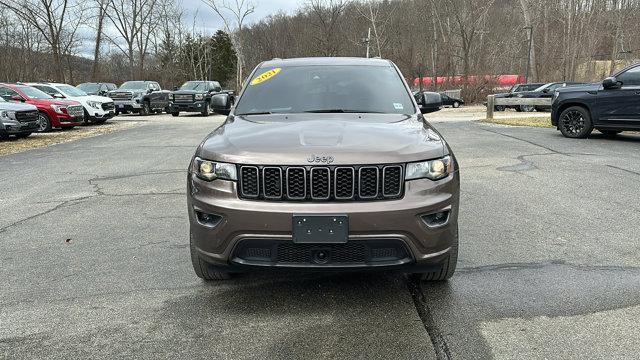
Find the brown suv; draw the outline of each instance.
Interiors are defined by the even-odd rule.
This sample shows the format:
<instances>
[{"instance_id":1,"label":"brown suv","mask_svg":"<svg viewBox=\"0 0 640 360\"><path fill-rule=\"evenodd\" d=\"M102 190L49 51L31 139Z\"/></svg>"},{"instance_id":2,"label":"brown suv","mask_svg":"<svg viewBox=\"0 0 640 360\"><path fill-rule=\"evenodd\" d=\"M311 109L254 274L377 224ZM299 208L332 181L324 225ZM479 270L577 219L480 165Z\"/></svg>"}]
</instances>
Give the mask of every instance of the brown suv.
<instances>
[{"instance_id":1,"label":"brown suv","mask_svg":"<svg viewBox=\"0 0 640 360\"><path fill-rule=\"evenodd\" d=\"M207 136L197 149L188 172L188 206L192 263L197 276L208 280L228 278L230 273L254 270L278 269L319 271L394 270L420 274L427 280L446 280L455 272L458 249L459 174L456 160L447 144L425 119L397 67L388 60L353 58L305 58L267 61L257 66L238 98L236 105L222 126Z\"/></svg>"}]
</instances>

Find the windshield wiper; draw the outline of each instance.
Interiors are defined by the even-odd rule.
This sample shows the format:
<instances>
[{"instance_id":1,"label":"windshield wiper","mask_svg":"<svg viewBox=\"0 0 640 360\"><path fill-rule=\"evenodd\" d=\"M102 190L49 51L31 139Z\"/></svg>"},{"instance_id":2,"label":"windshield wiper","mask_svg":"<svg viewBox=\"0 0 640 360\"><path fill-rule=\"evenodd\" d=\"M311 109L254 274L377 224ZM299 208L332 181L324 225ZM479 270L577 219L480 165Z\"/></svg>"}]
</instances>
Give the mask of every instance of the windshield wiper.
<instances>
[{"instance_id":1,"label":"windshield wiper","mask_svg":"<svg viewBox=\"0 0 640 360\"><path fill-rule=\"evenodd\" d=\"M305 113L382 113L380 112L372 111L360 110L340 109L319 109L317 110L312 110L302 111Z\"/></svg>"}]
</instances>

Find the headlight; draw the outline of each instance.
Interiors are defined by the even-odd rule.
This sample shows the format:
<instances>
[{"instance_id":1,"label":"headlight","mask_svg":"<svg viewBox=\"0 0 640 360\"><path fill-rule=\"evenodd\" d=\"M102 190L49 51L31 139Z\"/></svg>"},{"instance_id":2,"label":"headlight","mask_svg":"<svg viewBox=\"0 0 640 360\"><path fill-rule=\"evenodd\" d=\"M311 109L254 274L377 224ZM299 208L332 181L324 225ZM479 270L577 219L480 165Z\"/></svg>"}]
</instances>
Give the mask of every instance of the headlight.
<instances>
[{"instance_id":1,"label":"headlight","mask_svg":"<svg viewBox=\"0 0 640 360\"><path fill-rule=\"evenodd\" d=\"M15 113L15 111L7 110L4 110L0 111L0 119L11 120L16 120Z\"/></svg>"},{"instance_id":2,"label":"headlight","mask_svg":"<svg viewBox=\"0 0 640 360\"><path fill-rule=\"evenodd\" d=\"M175 95L174 94L170 94L170 98L171 100L175 100Z\"/></svg>"},{"instance_id":3,"label":"headlight","mask_svg":"<svg viewBox=\"0 0 640 360\"><path fill-rule=\"evenodd\" d=\"M230 180L235 181L237 178L236 166L234 164L215 162L202 159L198 157L195 157L191 165L191 171L198 177L207 181L212 181L216 179Z\"/></svg>"},{"instance_id":4,"label":"headlight","mask_svg":"<svg viewBox=\"0 0 640 360\"><path fill-rule=\"evenodd\" d=\"M405 179L410 180L422 178L427 178L433 180L438 180L446 177L453 171L453 166L450 155L443 158L414 163L407 164L405 172Z\"/></svg>"},{"instance_id":5,"label":"headlight","mask_svg":"<svg viewBox=\"0 0 640 360\"><path fill-rule=\"evenodd\" d=\"M195 94L195 100L201 100L205 97L204 96L203 94Z\"/></svg>"},{"instance_id":6,"label":"headlight","mask_svg":"<svg viewBox=\"0 0 640 360\"><path fill-rule=\"evenodd\" d=\"M88 101L87 104L91 107L95 108L96 109L101 109L101 102L93 101Z\"/></svg>"},{"instance_id":7,"label":"headlight","mask_svg":"<svg viewBox=\"0 0 640 360\"><path fill-rule=\"evenodd\" d=\"M58 105L52 104L51 107L56 113L61 114L66 114L67 105Z\"/></svg>"}]
</instances>

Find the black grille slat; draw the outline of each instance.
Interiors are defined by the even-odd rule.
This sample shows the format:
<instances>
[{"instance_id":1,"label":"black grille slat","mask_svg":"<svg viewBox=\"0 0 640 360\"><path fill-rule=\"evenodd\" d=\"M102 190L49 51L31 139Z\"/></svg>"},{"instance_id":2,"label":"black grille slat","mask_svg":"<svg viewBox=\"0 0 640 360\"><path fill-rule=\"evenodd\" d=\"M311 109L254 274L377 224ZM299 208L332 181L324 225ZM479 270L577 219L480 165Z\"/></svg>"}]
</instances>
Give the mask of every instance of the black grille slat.
<instances>
[{"instance_id":1,"label":"black grille slat","mask_svg":"<svg viewBox=\"0 0 640 360\"><path fill-rule=\"evenodd\" d=\"M345 166L253 166L241 165L239 169L239 197L244 198L264 200L317 201L361 201L395 199L403 196L404 180L402 165L367 165Z\"/></svg>"},{"instance_id":2,"label":"black grille slat","mask_svg":"<svg viewBox=\"0 0 640 360\"><path fill-rule=\"evenodd\" d=\"M330 174L330 168L313 168L311 171L311 198L320 200L325 199L325 200L330 198L331 183Z\"/></svg>"},{"instance_id":3,"label":"black grille slat","mask_svg":"<svg viewBox=\"0 0 640 360\"><path fill-rule=\"evenodd\" d=\"M355 175L354 177L355 170L352 168L343 167L335 168L334 183L334 195L336 199L350 199L354 197L355 193Z\"/></svg>"},{"instance_id":4,"label":"black grille slat","mask_svg":"<svg viewBox=\"0 0 640 360\"><path fill-rule=\"evenodd\" d=\"M242 167L241 170L240 188L241 186L240 192L242 196L251 198L255 198L259 196L259 172L257 167Z\"/></svg>"},{"instance_id":5,"label":"black grille slat","mask_svg":"<svg viewBox=\"0 0 640 360\"><path fill-rule=\"evenodd\" d=\"M305 168L297 167L291 167L286 170L287 180L287 197L290 199L301 200L306 198L306 191L307 185L306 176L306 172Z\"/></svg>"},{"instance_id":6,"label":"black grille slat","mask_svg":"<svg viewBox=\"0 0 640 360\"><path fill-rule=\"evenodd\" d=\"M358 179L359 177L359 185L358 189L360 198L374 198L378 196L378 180L379 182L378 167L363 167L359 169Z\"/></svg>"},{"instance_id":7,"label":"black grille slat","mask_svg":"<svg viewBox=\"0 0 640 360\"><path fill-rule=\"evenodd\" d=\"M262 178L263 193L264 197L270 199L280 199L282 196L282 169L278 167L265 167L263 170L263 180Z\"/></svg>"},{"instance_id":8,"label":"black grille slat","mask_svg":"<svg viewBox=\"0 0 640 360\"><path fill-rule=\"evenodd\" d=\"M398 196L401 192L401 191L402 166L388 166L383 169L383 196Z\"/></svg>"}]
</instances>

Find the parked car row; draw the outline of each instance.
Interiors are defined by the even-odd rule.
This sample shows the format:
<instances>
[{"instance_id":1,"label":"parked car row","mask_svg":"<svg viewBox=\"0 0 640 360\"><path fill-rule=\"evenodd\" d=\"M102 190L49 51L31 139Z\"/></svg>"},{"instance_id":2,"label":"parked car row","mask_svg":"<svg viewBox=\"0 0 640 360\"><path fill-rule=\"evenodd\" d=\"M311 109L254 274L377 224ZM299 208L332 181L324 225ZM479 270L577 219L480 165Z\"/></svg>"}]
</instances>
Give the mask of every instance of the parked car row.
<instances>
[{"instance_id":1,"label":"parked car row","mask_svg":"<svg viewBox=\"0 0 640 360\"><path fill-rule=\"evenodd\" d=\"M119 87L111 83L83 83L75 87L67 84L42 82L30 83L0 83L0 97L2 101L0 108L0 137L4 138L10 135L21 137L29 136L33 132L45 132L55 128L67 128L90 122L102 123L119 114L135 113L143 115L165 112L177 116L182 112L197 112L206 116L212 113L228 114L235 101L234 91L223 90L219 82L213 81L189 81L173 91L163 90L157 81L127 81ZM30 116L22 116L23 111L32 111Z\"/></svg>"}]
</instances>

